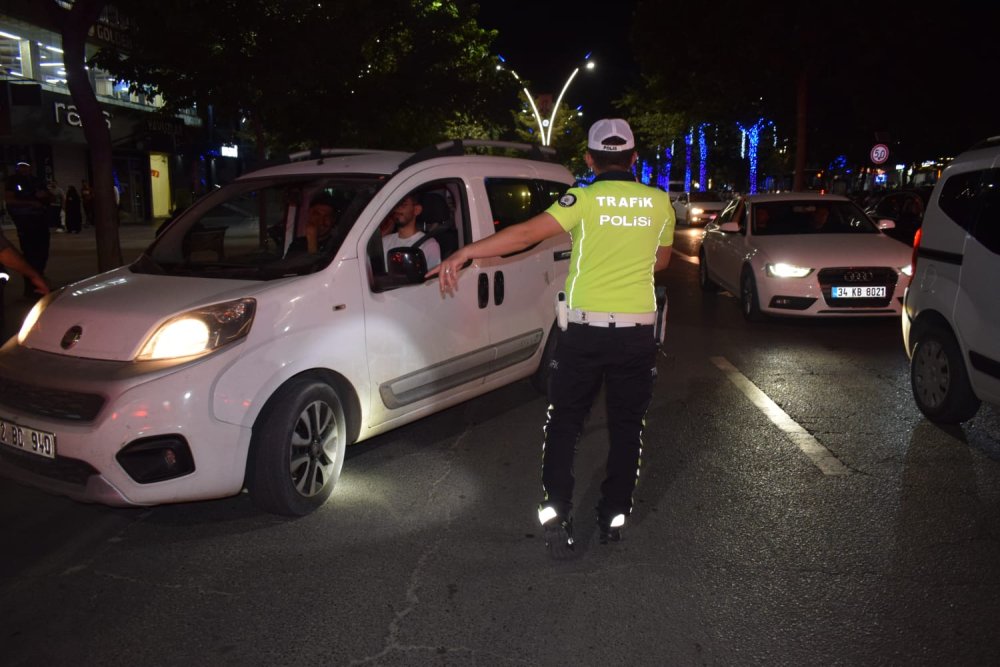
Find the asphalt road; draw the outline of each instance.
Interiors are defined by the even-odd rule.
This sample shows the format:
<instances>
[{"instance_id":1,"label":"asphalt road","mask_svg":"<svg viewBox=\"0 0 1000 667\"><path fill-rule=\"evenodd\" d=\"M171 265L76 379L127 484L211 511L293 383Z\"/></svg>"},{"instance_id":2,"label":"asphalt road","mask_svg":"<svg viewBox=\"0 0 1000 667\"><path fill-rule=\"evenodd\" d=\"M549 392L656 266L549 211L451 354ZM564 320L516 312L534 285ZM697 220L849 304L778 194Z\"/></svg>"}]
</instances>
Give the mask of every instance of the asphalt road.
<instances>
[{"instance_id":1,"label":"asphalt road","mask_svg":"<svg viewBox=\"0 0 1000 667\"><path fill-rule=\"evenodd\" d=\"M82 505L0 480L0 616L0 663L7 665L781 665L978 665L994 663L1000 644L995 627L1000 608L1000 410L987 407L961 428L942 430L923 419L913 404L896 320L743 322L731 295L701 296L693 263L676 258L667 274L671 316L647 429L637 504L621 544L599 546L591 516L599 491L606 443L604 407L596 404L581 442L576 466L578 557L562 563L547 559L533 512L540 495L540 441L546 403L526 380L351 448L338 489L320 511L295 521L257 513L245 495L218 501L128 511ZM677 248L693 256L691 239L681 234Z\"/></svg>"}]
</instances>

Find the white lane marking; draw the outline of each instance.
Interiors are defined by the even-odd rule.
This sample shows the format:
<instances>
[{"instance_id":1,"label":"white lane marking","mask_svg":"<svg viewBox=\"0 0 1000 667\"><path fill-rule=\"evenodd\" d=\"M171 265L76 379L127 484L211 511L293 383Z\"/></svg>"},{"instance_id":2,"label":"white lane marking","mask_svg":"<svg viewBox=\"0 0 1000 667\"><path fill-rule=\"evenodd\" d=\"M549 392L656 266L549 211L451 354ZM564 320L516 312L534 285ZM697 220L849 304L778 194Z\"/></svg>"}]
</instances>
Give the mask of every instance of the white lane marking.
<instances>
[{"instance_id":1,"label":"white lane marking","mask_svg":"<svg viewBox=\"0 0 1000 667\"><path fill-rule=\"evenodd\" d=\"M839 459L780 408L777 404L755 385L724 357L710 357L711 362L727 375L730 381L743 393L779 428L784 432L795 445L826 475L846 475L851 472Z\"/></svg>"}]
</instances>

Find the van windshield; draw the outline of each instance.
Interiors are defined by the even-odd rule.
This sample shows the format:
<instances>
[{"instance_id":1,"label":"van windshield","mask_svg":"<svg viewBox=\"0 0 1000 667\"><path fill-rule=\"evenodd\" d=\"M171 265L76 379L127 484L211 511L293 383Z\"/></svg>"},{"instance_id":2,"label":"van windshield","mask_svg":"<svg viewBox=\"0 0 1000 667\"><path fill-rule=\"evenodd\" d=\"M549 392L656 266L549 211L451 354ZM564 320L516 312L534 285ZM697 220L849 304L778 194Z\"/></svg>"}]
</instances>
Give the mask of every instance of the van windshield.
<instances>
[{"instance_id":1,"label":"van windshield","mask_svg":"<svg viewBox=\"0 0 1000 667\"><path fill-rule=\"evenodd\" d=\"M227 279L268 280L314 272L329 264L352 226L383 182L384 176L352 175L330 177L296 177L247 180L230 184L198 201L163 228L154 242L131 267L135 272Z\"/></svg>"}]
</instances>

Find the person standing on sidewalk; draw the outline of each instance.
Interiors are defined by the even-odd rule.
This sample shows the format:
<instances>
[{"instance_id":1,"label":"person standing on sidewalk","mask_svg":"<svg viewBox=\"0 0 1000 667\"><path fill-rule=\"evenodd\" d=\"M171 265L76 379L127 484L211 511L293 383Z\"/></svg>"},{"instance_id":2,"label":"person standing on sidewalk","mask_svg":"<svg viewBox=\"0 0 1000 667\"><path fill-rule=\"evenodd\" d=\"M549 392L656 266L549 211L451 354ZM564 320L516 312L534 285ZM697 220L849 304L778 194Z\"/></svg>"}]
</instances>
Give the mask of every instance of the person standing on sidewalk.
<instances>
[{"instance_id":1,"label":"person standing on sidewalk","mask_svg":"<svg viewBox=\"0 0 1000 667\"><path fill-rule=\"evenodd\" d=\"M64 204L64 215L66 231L70 233L80 234L82 227L82 212L81 199L79 194L74 186L70 185L67 189Z\"/></svg>"},{"instance_id":2,"label":"person standing on sidewalk","mask_svg":"<svg viewBox=\"0 0 1000 667\"><path fill-rule=\"evenodd\" d=\"M5 180L5 202L9 213L14 222L17 231L21 252L28 263L39 275L43 275L49 255L50 233L47 218L50 195L45 185L31 173L30 163L20 161L15 168L15 173ZM34 298L35 288L26 276L24 283L24 297Z\"/></svg>"},{"instance_id":3,"label":"person standing on sidewalk","mask_svg":"<svg viewBox=\"0 0 1000 667\"><path fill-rule=\"evenodd\" d=\"M617 541L632 506L632 495L638 478L645 414L652 398L657 342L654 336L657 314L654 273L668 267L676 221L668 193L636 182L631 170L636 158L634 137L627 122L621 119L600 119L589 129L585 161L597 176L587 188L571 188L545 212L456 251L427 275L438 275L442 293L454 292L461 267L470 260L513 253L566 231L572 236L572 249L564 299L568 310L564 329L561 322L550 375L548 416L544 429L542 480L544 494L538 512L548 550L556 558L568 556L574 547L572 512L574 483L573 466L576 446L589 410L602 385L606 388L609 453L596 516L602 543Z\"/></svg>"},{"instance_id":4,"label":"person standing on sidewalk","mask_svg":"<svg viewBox=\"0 0 1000 667\"><path fill-rule=\"evenodd\" d=\"M84 221L87 226L94 226L94 203L93 192L88 181L85 179L81 181L80 195L84 214Z\"/></svg>"}]
</instances>

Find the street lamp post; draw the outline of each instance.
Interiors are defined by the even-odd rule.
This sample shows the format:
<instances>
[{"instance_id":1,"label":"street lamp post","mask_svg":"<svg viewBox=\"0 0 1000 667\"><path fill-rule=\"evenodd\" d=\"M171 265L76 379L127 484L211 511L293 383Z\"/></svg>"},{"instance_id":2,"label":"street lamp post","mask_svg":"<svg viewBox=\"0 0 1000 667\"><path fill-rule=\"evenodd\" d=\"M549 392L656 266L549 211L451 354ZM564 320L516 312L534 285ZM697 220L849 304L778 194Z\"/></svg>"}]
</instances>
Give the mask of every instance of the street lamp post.
<instances>
[{"instance_id":1,"label":"street lamp post","mask_svg":"<svg viewBox=\"0 0 1000 667\"><path fill-rule=\"evenodd\" d=\"M522 89L530 105L539 129L542 145L548 147L551 143L551 135L560 105L565 94L570 85L579 72L581 67L591 71L596 67L595 63L591 58L591 52L585 56L582 64L573 70L565 82L552 108L549 118L543 119L532 95L527 86L522 84ZM522 78L511 68L510 72L519 83ZM507 62L502 56L498 56L502 64ZM503 69L503 65L498 65L496 69Z\"/></svg>"}]
</instances>

